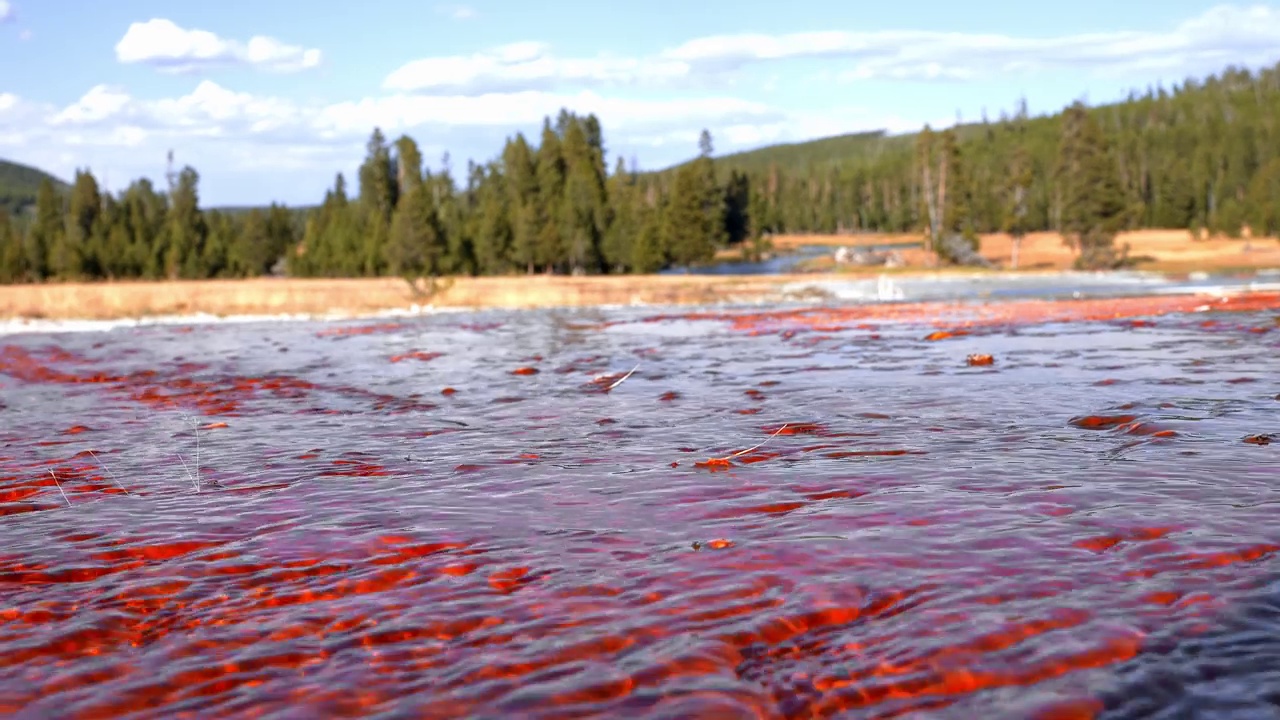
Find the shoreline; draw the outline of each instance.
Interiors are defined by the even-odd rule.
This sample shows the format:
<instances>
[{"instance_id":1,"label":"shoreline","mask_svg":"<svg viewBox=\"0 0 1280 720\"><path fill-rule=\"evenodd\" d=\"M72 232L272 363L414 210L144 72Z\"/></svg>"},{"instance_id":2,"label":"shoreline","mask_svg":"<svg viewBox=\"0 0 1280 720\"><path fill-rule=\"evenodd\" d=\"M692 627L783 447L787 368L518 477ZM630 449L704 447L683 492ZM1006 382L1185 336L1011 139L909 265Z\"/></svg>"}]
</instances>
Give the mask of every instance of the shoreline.
<instances>
[{"instance_id":1,"label":"shoreline","mask_svg":"<svg viewBox=\"0 0 1280 720\"><path fill-rule=\"evenodd\" d=\"M408 317L448 312L566 308L755 305L776 303L851 304L902 301L896 296L843 296L832 287L881 282L953 282L1115 278L1139 284L1171 278L1166 274L1142 271L1098 272L1052 270L1005 271L953 269L899 273L821 273L747 276L665 275L572 277L558 276L455 278L442 280L436 293L416 295L402 279L303 279L271 278L201 281L141 281L0 286L0 334L130 326L224 322L313 321ZM1150 287L1136 295L1149 296L1170 294L1220 296L1274 291L1280 279L1265 271L1256 274L1248 285Z\"/></svg>"}]
</instances>

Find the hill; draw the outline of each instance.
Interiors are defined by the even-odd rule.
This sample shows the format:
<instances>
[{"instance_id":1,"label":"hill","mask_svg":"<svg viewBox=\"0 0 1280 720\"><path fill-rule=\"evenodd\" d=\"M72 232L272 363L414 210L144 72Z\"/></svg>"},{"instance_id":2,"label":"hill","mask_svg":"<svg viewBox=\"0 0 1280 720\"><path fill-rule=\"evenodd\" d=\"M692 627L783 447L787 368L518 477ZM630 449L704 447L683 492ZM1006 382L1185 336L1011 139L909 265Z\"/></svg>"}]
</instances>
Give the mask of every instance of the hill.
<instances>
[{"instance_id":1,"label":"hill","mask_svg":"<svg viewBox=\"0 0 1280 720\"><path fill-rule=\"evenodd\" d=\"M918 131L892 135L883 129L827 137L791 143L781 143L715 156L716 166L723 176L733 171L760 177L775 168L784 174L799 175L822 170L871 165L887 156L913 152L918 138ZM1009 120L965 123L949 127L962 143L978 139L993 127L1007 124ZM1050 134L1057 132L1059 113L1027 118L1022 122L1029 131ZM689 160L654 172L660 174L671 172L693 160ZM1099 110L1113 106L1102 105L1094 109Z\"/></svg>"},{"instance_id":2,"label":"hill","mask_svg":"<svg viewBox=\"0 0 1280 720\"><path fill-rule=\"evenodd\" d=\"M809 168L860 160L873 160L886 150L907 146L912 141L910 136L891 136L882 130L827 137L803 142L776 144L750 150L716 156L717 165L724 168L753 174L766 172L773 164L785 171L795 171Z\"/></svg>"},{"instance_id":3,"label":"hill","mask_svg":"<svg viewBox=\"0 0 1280 720\"><path fill-rule=\"evenodd\" d=\"M34 204L38 188L42 181L47 178L53 181L56 187L63 192L71 187L65 182L48 173L33 167L10 161L0 159L0 208L14 215L18 215Z\"/></svg>"}]
</instances>

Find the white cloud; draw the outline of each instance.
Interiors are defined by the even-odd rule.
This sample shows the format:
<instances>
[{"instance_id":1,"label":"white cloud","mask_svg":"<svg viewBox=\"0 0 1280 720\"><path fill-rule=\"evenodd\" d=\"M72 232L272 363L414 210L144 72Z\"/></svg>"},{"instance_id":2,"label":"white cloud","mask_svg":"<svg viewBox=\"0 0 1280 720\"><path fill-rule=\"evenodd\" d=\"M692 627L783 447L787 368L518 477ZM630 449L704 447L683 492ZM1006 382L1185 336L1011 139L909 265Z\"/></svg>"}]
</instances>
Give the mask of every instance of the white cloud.
<instances>
[{"instance_id":1,"label":"white cloud","mask_svg":"<svg viewBox=\"0 0 1280 720\"><path fill-rule=\"evenodd\" d=\"M457 4L442 4L435 7L437 13L455 20L465 20L474 19L478 14L475 9L467 5Z\"/></svg>"},{"instance_id":2,"label":"white cloud","mask_svg":"<svg viewBox=\"0 0 1280 720\"><path fill-rule=\"evenodd\" d=\"M15 12L12 3L7 0L0 0L0 23L6 22L14 18Z\"/></svg>"},{"instance_id":3,"label":"white cloud","mask_svg":"<svg viewBox=\"0 0 1280 720\"><path fill-rule=\"evenodd\" d=\"M944 79L965 80L1011 72L1056 68L1079 69L1083 67L1113 72L1152 68L1203 71L1230 60L1250 64L1272 62L1280 52L1280 11L1264 5L1245 7L1222 4L1167 31L1130 31L1024 38L995 34L973 34L924 31L832 31L774 35L756 34L720 35L695 39L661 53L663 58L688 63L694 72L734 70L753 63L795 59L822 59L850 63L839 75L844 79Z\"/></svg>"},{"instance_id":4,"label":"white cloud","mask_svg":"<svg viewBox=\"0 0 1280 720\"><path fill-rule=\"evenodd\" d=\"M246 139L281 134L295 137L329 139L360 139L378 125L386 132L403 132L426 126L460 128L488 127L506 129L539 125L545 116L554 116L562 107L581 113L595 113L613 128L639 128L751 118L775 121L780 113L761 103L723 96L645 100L608 97L589 91L570 94L533 91L505 94L434 96L396 94L328 104L311 104L232 91L211 80L203 80L187 95L170 99L140 100L118 88L102 84L92 88L71 105L49 112L41 124L51 128L101 128L128 121L147 127L185 133L201 133L226 136L243 135ZM21 102L16 96L0 95L0 108Z\"/></svg>"},{"instance_id":5,"label":"white cloud","mask_svg":"<svg viewBox=\"0 0 1280 720\"><path fill-rule=\"evenodd\" d=\"M222 38L209 31L182 28L168 19L152 19L145 22L133 22L115 48L118 62L151 64L167 72L188 72L208 67L239 64L279 72L293 72L317 67L321 61L321 50L286 44L271 37L255 36L244 42Z\"/></svg>"},{"instance_id":6,"label":"white cloud","mask_svg":"<svg viewBox=\"0 0 1280 720\"><path fill-rule=\"evenodd\" d=\"M1078 87L1047 88L1035 95L1044 108L1093 88L1083 76L1091 70L1137 72L1128 77L1208 73L1233 62L1247 64L1280 58L1280 12L1263 7L1221 6L1163 32L1123 32L1038 38L912 31L718 36L700 38L649 56L560 57L544 42L511 43L471 55L428 58L403 65L384 80L384 90L362 98L312 100L240 92L206 78L180 97L142 98L119 86L97 85L73 102L56 106L0 93L0 156L28 162L66 176L78 165L89 164L117 180L161 173L168 148L201 171L210 202L251 202L257 199L317 200L338 169L350 172L363 156L363 144L375 125L392 137L404 132L418 138L428 158L449 148L457 159L488 160L499 152L503 138L520 129L534 141L543 118L565 108L601 118L609 151L629 158L636 153L649 169L691 157L701 128L711 129L719 152L872 129L914 130L927 120L936 126L949 125L969 87L911 90L895 84L895 107L882 111L883 97L857 97L861 105L842 105L831 83L881 78L942 82L1004 80L1012 72L1036 74L1047 69L1084 68ZM316 65L320 54L260 36L241 43L160 20L133 25L116 50L122 62L148 63L170 71L231 64L281 70ZM807 106L785 105L796 93L813 97Z\"/></svg>"},{"instance_id":7,"label":"white cloud","mask_svg":"<svg viewBox=\"0 0 1280 720\"><path fill-rule=\"evenodd\" d=\"M471 94L524 89L540 89L572 84L589 86L628 85L675 79L688 75L689 65L681 61L656 58L629 58L601 54L591 58L557 58L546 43L528 41L499 46L470 56L445 56L412 61L396 69L384 80L383 87L388 90L411 92L451 91Z\"/></svg>"},{"instance_id":8,"label":"white cloud","mask_svg":"<svg viewBox=\"0 0 1280 720\"><path fill-rule=\"evenodd\" d=\"M325 133L367 133L375 124L396 131L427 125L511 128L534 125L566 108L582 113L595 113L611 127L616 128L701 122L734 117L777 116L767 105L729 97L708 97L644 100L607 97L588 91L572 94L561 94L539 91L524 91L516 93L491 93L475 96L429 96L401 94L331 105L320 110L313 122L313 128Z\"/></svg>"},{"instance_id":9,"label":"white cloud","mask_svg":"<svg viewBox=\"0 0 1280 720\"><path fill-rule=\"evenodd\" d=\"M846 82L875 79L925 81L970 81L1050 69L1085 69L1108 73L1155 70L1195 74L1217 70L1231 60L1244 64L1263 64L1280 59L1280 11L1261 5L1246 7L1223 5L1165 31L1127 31L1032 38L1003 35L904 30L856 32L839 30L784 34L740 34L699 37L645 58L602 54L591 57L558 57L546 43L520 42L469 55L431 57L410 61L386 76L384 89L402 92L473 94L568 87L601 87L637 85L726 86L734 72L757 64L821 59L834 78Z\"/></svg>"},{"instance_id":10,"label":"white cloud","mask_svg":"<svg viewBox=\"0 0 1280 720\"><path fill-rule=\"evenodd\" d=\"M502 139L521 129L536 143L542 120L564 108L580 113L595 113L602 121L610 150L628 156L640 149L652 167L677 161L695 154L698 130L707 126L717 135L717 148L726 152L763 141L804 139L803 133L817 130L839 132L880 127L873 117L843 112L844 123L826 115L795 113L736 97L703 95L646 99L613 97L590 91L559 93L543 91L438 96L394 94L336 103L308 103L235 91L205 79L183 96L160 99L137 98L119 87L98 84L68 106L56 106L28 101L11 94L0 95L0 156L27 162L69 176L77 166L88 164L119 179L160 173L165 152L174 147L180 163L192 163L207 183L223 183L224 192L244 192L229 179L251 174L275 192L277 183L297 193L297 183L278 180L290 172L320 184L290 202L306 202L319 198L336 169L349 169L359 162L365 141L375 125L392 137L405 132L421 140L428 155L450 149L456 158L490 159L500 151ZM233 196L235 203L253 199Z\"/></svg>"}]
</instances>

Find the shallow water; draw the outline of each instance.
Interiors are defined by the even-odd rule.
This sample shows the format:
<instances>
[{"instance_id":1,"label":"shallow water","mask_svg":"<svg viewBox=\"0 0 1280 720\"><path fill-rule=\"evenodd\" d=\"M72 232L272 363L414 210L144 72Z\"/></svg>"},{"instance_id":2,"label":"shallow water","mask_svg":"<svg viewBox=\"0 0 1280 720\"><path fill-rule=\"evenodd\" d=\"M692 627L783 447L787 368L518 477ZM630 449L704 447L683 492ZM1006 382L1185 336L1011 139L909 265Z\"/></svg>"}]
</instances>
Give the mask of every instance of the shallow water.
<instances>
[{"instance_id":1,"label":"shallow water","mask_svg":"<svg viewBox=\"0 0 1280 720\"><path fill-rule=\"evenodd\" d=\"M1280 622L1275 511L1280 467L1280 295L1226 301L1174 298L1063 303L917 304L697 312L617 310L461 313L384 321L133 327L104 332L9 335L0 344L0 712L20 717L232 716L543 717L1088 717L1193 716L1197 710L1275 715Z\"/></svg>"}]
</instances>

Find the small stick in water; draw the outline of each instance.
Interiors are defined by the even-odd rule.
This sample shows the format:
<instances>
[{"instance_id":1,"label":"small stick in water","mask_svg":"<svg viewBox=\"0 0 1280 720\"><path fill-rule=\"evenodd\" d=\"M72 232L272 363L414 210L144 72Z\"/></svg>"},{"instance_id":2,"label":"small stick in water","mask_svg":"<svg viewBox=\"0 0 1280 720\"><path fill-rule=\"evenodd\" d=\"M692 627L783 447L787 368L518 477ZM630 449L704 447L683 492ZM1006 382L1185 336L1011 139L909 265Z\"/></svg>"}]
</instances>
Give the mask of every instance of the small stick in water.
<instances>
[{"instance_id":1,"label":"small stick in water","mask_svg":"<svg viewBox=\"0 0 1280 720\"><path fill-rule=\"evenodd\" d=\"M68 506L68 507L72 506L69 499L59 482L54 470L51 468L49 472L57 488Z\"/></svg>"},{"instance_id":2,"label":"small stick in water","mask_svg":"<svg viewBox=\"0 0 1280 720\"><path fill-rule=\"evenodd\" d=\"M192 473L190 468L180 453L176 455L183 465L189 477L192 481L193 487L196 493L200 493L200 489L198 480Z\"/></svg>"},{"instance_id":3,"label":"small stick in water","mask_svg":"<svg viewBox=\"0 0 1280 720\"><path fill-rule=\"evenodd\" d=\"M113 481L126 495L131 494L122 484L111 469L98 457L94 451L90 450L89 453L94 458Z\"/></svg>"},{"instance_id":4,"label":"small stick in water","mask_svg":"<svg viewBox=\"0 0 1280 720\"><path fill-rule=\"evenodd\" d=\"M616 388L635 373L641 365L638 362L637 365L617 380L605 388L606 393Z\"/></svg>"},{"instance_id":5,"label":"small stick in water","mask_svg":"<svg viewBox=\"0 0 1280 720\"><path fill-rule=\"evenodd\" d=\"M715 469L718 468L722 469L730 467L732 459L749 453L761 447L788 428L790 424L784 424L762 441L754 446L723 457L718 457L695 463L695 467L702 467Z\"/></svg>"}]
</instances>

